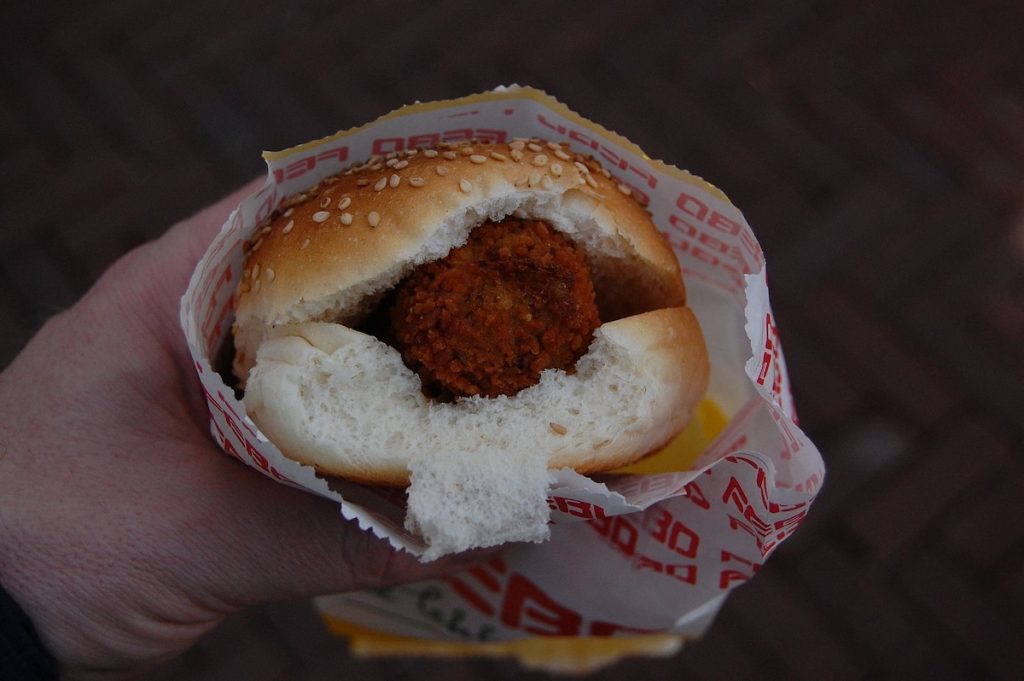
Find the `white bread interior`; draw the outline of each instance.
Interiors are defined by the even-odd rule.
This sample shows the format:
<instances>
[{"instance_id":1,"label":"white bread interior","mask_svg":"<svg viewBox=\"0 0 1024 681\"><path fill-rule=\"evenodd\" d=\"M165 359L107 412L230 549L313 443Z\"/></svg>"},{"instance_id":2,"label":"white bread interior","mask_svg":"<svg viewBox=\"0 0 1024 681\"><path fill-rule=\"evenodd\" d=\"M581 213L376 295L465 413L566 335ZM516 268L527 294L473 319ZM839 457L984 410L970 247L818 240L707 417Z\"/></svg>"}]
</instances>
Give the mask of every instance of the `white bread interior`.
<instances>
[{"instance_id":1,"label":"white bread interior","mask_svg":"<svg viewBox=\"0 0 1024 681\"><path fill-rule=\"evenodd\" d=\"M584 474L622 466L662 446L686 425L708 382L707 354L697 320L685 305L685 291L675 256L642 207L592 161L556 161L552 148L524 152L516 162L511 145L488 145L470 154L458 149L455 158L408 156L400 173L366 167L320 186L257 234L236 299L235 372L244 387L247 413L285 455L332 474L371 484L407 485L410 457L420 451L541 451L552 468L569 466ZM453 403L435 403L423 396L418 377L404 365L397 350L354 329L384 294L419 264L440 258L465 242L472 227L510 216L544 220L582 246L594 281L603 322L574 373L546 370L538 384L510 397L461 399ZM353 221L343 224L335 207L344 200ZM399 186L374 187L398 174ZM331 214L325 221L311 217L325 211ZM484 163L470 157L484 153Z\"/></svg>"},{"instance_id":2,"label":"white bread interior","mask_svg":"<svg viewBox=\"0 0 1024 681\"><path fill-rule=\"evenodd\" d=\"M603 324L573 374L553 369L543 372L539 383L507 398L468 397L452 403L433 402L422 394L419 377L405 366L397 350L371 336L337 324L313 322L277 328L261 348L245 394L246 409L265 434L289 455L326 473L362 482L397 485L408 483L410 458L417 452L463 451L546 452L549 468L570 467L584 474L624 465L663 445L685 426L706 385L707 369L699 326L688 307L662 309Z\"/></svg>"}]
</instances>

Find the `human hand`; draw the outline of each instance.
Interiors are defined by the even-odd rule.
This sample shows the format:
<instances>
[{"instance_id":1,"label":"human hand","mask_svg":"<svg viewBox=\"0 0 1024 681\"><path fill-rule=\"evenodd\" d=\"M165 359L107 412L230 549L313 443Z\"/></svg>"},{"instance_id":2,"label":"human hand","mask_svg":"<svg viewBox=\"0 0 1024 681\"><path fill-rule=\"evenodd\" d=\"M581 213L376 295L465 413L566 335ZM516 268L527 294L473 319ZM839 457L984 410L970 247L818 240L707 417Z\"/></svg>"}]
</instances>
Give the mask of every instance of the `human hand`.
<instances>
[{"instance_id":1,"label":"human hand","mask_svg":"<svg viewBox=\"0 0 1024 681\"><path fill-rule=\"evenodd\" d=\"M230 211L256 185L251 185L171 229L162 238L136 249L114 264L76 306L50 320L0 377L0 582L23 608L66 674L74 678L121 678L181 652L233 610L262 603L411 581L453 571L468 559L455 557L424 566L341 518L336 504L266 479L220 452L209 437L206 410L178 321L178 303L197 260Z\"/></svg>"}]
</instances>

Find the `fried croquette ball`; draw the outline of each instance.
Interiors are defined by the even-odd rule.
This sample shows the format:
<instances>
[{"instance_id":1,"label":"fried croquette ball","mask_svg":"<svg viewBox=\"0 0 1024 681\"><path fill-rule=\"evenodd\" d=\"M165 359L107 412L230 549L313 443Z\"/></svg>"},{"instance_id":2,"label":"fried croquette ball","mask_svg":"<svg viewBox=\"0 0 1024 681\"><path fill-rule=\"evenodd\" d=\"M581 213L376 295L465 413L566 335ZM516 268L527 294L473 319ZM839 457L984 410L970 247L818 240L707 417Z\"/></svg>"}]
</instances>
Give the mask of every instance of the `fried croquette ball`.
<instances>
[{"instance_id":1,"label":"fried croquette ball","mask_svg":"<svg viewBox=\"0 0 1024 681\"><path fill-rule=\"evenodd\" d=\"M391 335L406 364L420 375L425 394L443 402L471 395L490 397L514 394L537 383L543 370L558 369L573 373L576 361L585 353L600 322L592 280L582 253L570 238L538 220L507 219L500 222L486 222L471 231L467 243L440 260L421 265L399 285L390 315Z\"/></svg>"}]
</instances>

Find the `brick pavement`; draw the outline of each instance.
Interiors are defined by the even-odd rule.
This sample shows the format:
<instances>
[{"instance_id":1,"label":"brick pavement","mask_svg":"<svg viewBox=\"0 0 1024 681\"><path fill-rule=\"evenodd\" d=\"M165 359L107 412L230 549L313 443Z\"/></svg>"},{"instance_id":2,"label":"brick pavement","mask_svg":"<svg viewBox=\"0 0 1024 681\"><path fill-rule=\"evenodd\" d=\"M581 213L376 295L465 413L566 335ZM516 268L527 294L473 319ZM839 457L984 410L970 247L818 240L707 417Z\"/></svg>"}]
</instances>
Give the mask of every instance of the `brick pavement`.
<instances>
[{"instance_id":1,"label":"brick pavement","mask_svg":"<svg viewBox=\"0 0 1024 681\"><path fill-rule=\"evenodd\" d=\"M1024 425L1024 200L1024 9L1012 2L648 2L597 2L584 11L573 3L511 2L488 8L461 0L335 4L296 0L283 7L256 7L236 0L219 3L118 0L88 5L10 1L0 8L0 319L0 364L5 364L46 317L72 303L115 257L262 171L259 153L355 125L408 101L460 95L509 81L536 85L637 142L651 154L687 167L724 188L745 213L762 241L803 426L824 452L831 476L808 522L728 604L706 638L675 659L634 662L627 672L653 678L1023 678L1019 641L1024 640ZM292 602L235 615L191 650L147 679L507 678L534 677L503 661L356 661L320 628L307 604ZM597 675L611 679L626 667Z\"/></svg>"}]
</instances>

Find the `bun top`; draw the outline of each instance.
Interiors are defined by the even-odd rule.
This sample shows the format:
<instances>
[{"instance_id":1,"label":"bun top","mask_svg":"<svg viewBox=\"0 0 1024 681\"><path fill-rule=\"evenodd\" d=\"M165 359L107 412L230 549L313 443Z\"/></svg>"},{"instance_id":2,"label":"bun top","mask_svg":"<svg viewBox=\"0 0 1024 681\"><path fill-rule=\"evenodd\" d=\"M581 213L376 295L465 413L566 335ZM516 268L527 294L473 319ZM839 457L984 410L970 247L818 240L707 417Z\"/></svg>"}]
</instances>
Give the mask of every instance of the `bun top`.
<instances>
[{"instance_id":1,"label":"bun top","mask_svg":"<svg viewBox=\"0 0 1024 681\"><path fill-rule=\"evenodd\" d=\"M313 321L335 321L351 327L367 315L380 297L419 264L441 258L465 242L470 229L488 220L498 221L509 216L544 220L581 245L592 271L602 322L656 309L685 305L685 293L676 257L628 187L615 180L595 159L576 154L556 143L533 139L499 143L470 142L374 157L287 200L266 225L256 231L248 247L242 280L236 293L235 372L244 383L259 346L276 325Z\"/></svg>"}]
</instances>

